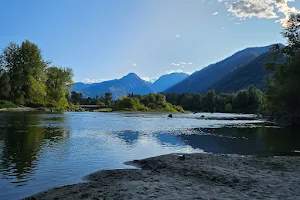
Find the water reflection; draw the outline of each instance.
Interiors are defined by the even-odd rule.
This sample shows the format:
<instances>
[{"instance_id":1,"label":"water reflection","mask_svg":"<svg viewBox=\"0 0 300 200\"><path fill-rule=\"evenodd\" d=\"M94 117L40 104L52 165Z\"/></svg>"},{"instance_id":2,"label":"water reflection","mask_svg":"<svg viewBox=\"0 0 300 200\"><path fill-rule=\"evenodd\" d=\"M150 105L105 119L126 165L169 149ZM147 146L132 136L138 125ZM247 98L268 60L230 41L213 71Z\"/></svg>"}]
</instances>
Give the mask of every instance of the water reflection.
<instances>
[{"instance_id":1,"label":"water reflection","mask_svg":"<svg viewBox=\"0 0 300 200\"><path fill-rule=\"evenodd\" d=\"M139 137L139 132L129 131L124 131L122 132L118 132L116 135L128 145L132 146L138 141Z\"/></svg>"},{"instance_id":2,"label":"water reflection","mask_svg":"<svg viewBox=\"0 0 300 200\"><path fill-rule=\"evenodd\" d=\"M190 145L194 148L200 148L207 152L229 154L252 155L298 155L294 151L300 148L300 132L294 129L276 128L258 127L253 128L237 128L197 129L193 131L193 134L179 135L186 145Z\"/></svg>"},{"instance_id":3,"label":"water reflection","mask_svg":"<svg viewBox=\"0 0 300 200\"><path fill-rule=\"evenodd\" d=\"M2 145L2 151L1 155L0 166L1 172L4 177L8 179L12 179L11 182L16 182L19 186L21 182L27 181L26 176L33 174L39 158L39 154L41 149L43 145L47 139L52 140L62 139L67 136L66 131L56 127L53 128L38 126L43 120L39 115L28 115L24 113L20 114L11 113L9 114L4 114L0 115L0 138ZM61 117L59 118L52 118L51 120L63 122L65 118Z\"/></svg>"}]
</instances>

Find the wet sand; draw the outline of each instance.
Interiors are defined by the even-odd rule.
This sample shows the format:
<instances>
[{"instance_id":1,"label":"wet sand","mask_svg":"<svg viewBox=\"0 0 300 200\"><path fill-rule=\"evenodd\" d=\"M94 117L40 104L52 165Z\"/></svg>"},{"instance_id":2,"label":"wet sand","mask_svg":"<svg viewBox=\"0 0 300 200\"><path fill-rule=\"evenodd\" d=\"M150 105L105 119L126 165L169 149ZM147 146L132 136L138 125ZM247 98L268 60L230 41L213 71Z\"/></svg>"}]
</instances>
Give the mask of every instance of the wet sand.
<instances>
[{"instance_id":1,"label":"wet sand","mask_svg":"<svg viewBox=\"0 0 300 200\"><path fill-rule=\"evenodd\" d=\"M83 183L55 188L29 197L26 199L43 199L47 200L54 199L130 199L171 199L169 200L197 199L300 199L300 157L264 157L248 156L226 155L202 154L186 154L184 158L177 154L170 154L157 157L132 161L125 164L137 166L137 169L126 169L99 171L85 177L88 181Z\"/></svg>"}]
</instances>

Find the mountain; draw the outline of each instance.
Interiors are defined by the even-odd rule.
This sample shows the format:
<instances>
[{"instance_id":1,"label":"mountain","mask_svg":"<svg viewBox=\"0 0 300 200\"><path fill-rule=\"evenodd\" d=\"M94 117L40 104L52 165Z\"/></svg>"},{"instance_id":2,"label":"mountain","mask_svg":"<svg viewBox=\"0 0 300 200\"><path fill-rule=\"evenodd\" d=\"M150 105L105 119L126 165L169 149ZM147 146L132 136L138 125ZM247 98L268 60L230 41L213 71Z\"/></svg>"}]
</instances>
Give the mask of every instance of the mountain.
<instances>
[{"instance_id":1,"label":"mountain","mask_svg":"<svg viewBox=\"0 0 300 200\"><path fill-rule=\"evenodd\" d=\"M139 94L143 95L144 94L154 93L154 91L151 87L151 83L143 80L134 73L129 73L129 74L120 79L110 80L111 81L106 81L99 83L89 84L85 84L85 86L80 83L77 85L76 83L74 86L71 90L73 91L80 92L85 96L95 97L96 95L100 96L106 94L104 93L108 92L112 93L113 99L117 99L122 96L126 95L130 93Z\"/></svg>"},{"instance_id":2,"label":"mountain","mask_svg":"<svg viewBox=\"0 0 300 200\"><path fill-rule=\"evenodd\" d=\"M272 62L273 62L273 60L272 55L268 52L259 56L246 65L239 67L233 70L224 76L225 77L210 88L210 89L214 89L217 93L234 93L240 90L248 88L251 84L252 84L259 89L263 91L266 89L266 77L271 73L265 69L265 63ZM285 60L283 59L279 59L278 62L281 63Z\"/></svg>"},{"instance_id":3,"label":"mountain","mask_svg":"<svg viewBox=\"0 0 300 200\"><path fill-rule=\"evenodd\" d=\"M222 80L219 81L209 89L213 89L218 93L234 93L242 89L248 88L252 83L255 87L256 87L262 90L265 90L265 84L266 76L270 73L264 68L265 63L273 61L272 60L272 58L269 52L268 52L259 56L247 64L245 65L232 70L232 71L225 75Z\"/></svg>"},{"instance_id":4,"label":"mountain","mask_svg":"<svg viewBox=\"0 0 300 200\"><path fill-rule=\"evenodd\" d=\"M80 91L90 85L88 84L87 84L80 82L78 82L74 84L71 90L74 91Z\"/></svg>"},{"instance_id":5,"label":"mountain","mask_svg":"<svg viewBox=\"0 0 300 200\"><path fill-rule=\"evenodd\" d=\"M238 52L227 58L219 62L208 66L199 71L197 71L181 82L170 88L164 92L171 92L180 93L187 92L194 93L205 92L211 88L217 83L223 79L228 73L237 68L245 65L251 62L252 60L265 53L268 52L273 45L269 45L271 46L260 47L248 48Z\"/></svg>"},{"instance_id":6,"label":"mountain","mask_svg":"<svg viewBox=\"0 0 300 200\"><path fill-rule=\"evenodd\" d=\"M167 74L162 76L152 84L152 88L153 88L155 92L162 92L166 90L171 87L187 78L190 75L183 73L170 73L172 74Z\"/></svg>"}]
</instances>

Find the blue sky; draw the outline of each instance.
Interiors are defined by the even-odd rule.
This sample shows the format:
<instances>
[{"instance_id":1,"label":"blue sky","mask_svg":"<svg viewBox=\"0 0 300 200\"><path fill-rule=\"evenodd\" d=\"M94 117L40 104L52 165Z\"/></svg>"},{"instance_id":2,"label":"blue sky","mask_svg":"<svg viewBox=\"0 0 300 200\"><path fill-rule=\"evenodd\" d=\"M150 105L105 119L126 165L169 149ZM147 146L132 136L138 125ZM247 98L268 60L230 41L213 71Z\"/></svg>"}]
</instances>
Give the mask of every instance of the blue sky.
<instances>
[{"instance_id":1,"label":"blue sky","mask_svg":"<svg viewBox=\"0 0 300 200\"><path fill-rule=\"evenodd\" d=\"M135 72L141 77L152 79L164 74L176 71L181 71L191 73L217 61L221 60L237 51L247 47L262 46L285 41L280 34L285 22L285 16L300 9L300 2L289 2L289 0L242 0L238 1L228 0L96 0L51 0L46 1L36 0L10 0L1 2L1 9L0 16L1 20L0 45L1 50L11 41L19 43L27 39L37 44L42 50L44 59L52 61L54 65L74 68L74 81L82 81L91 82L119 78L130 72Z\"/></svg>"}]
</instances>

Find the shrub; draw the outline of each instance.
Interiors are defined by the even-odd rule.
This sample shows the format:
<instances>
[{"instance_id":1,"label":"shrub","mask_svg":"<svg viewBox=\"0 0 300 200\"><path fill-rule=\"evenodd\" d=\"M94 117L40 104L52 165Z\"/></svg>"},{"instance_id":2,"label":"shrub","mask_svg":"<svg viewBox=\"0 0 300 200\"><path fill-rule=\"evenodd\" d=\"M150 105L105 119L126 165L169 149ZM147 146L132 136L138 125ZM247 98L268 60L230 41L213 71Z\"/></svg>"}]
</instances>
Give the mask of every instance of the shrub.
<instances>
[{"instance_id":1,"label":"shrub","mask_svg":"<svg viewBox=\"0 0 300 200\"><path fill-rule=\"evenodd\" d=\"M1 100L0 101L0 109L5 108L16 108L17 106L13 103L9 101Z\"/></svg>"}]
</instances>

